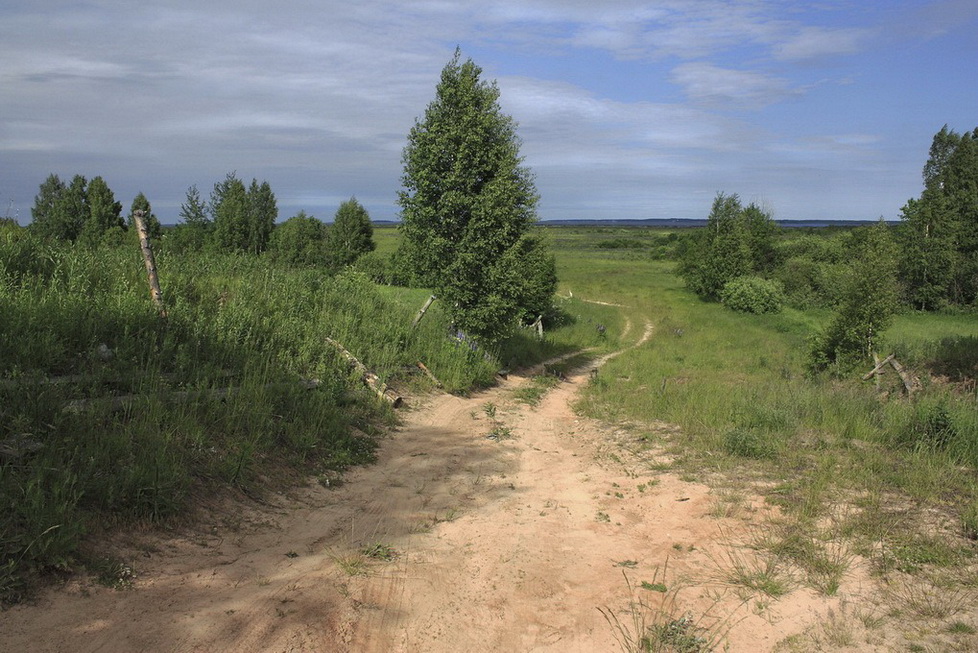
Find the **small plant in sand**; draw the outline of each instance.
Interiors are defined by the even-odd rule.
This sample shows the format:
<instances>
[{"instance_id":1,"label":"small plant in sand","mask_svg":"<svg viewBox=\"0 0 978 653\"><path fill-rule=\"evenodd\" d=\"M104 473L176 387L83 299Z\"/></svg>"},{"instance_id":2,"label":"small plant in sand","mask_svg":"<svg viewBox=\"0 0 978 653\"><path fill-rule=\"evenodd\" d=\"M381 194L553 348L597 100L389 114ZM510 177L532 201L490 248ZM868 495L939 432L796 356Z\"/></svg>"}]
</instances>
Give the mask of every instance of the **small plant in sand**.
<instances>
[{"instance_id":1,"label":"small plant in sand","mask_svg":"<svg viewBox=\"0 0 978 653\"><path fill-rule=\"evenodd\" d=\"M655 568L652 581L643 581L639 587L644 593L637 592L623 570L623 575L631 597L626 608L616 611L609 608L597 608L613 630L616 641L624 653L708 653L719 648L729 627L724 619L720 619L709 610L698 618L679 606L678 595L682 588L679 584L673 583L667 589L666 580L668 561L661 567Z\"/></svg>"}]
</instances>

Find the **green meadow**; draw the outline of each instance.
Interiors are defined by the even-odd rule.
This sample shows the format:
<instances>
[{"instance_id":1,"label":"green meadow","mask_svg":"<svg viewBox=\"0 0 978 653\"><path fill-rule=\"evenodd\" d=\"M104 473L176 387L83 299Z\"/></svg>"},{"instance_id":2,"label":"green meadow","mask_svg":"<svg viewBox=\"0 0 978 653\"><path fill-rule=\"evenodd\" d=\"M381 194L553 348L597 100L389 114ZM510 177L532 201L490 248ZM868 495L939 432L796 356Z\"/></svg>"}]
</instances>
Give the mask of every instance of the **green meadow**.
<instances>
[{"instance_id":1,"label":"green meadow","mask_svg":"<svg viewBox=\"0 0 978 653\"><path fill-rule=\"evenodd\" d=\"M292 269L255 256L171 253L162 245L157 259L168 315L160 318L151 304L137 246L94 249L39 243L17 227L0 230L0 574L0 600L21 599L39 578L93 565L83 543L108 529L133 523L162 523L179 518L201 497L230 487L250 494L312 476L326 483L350 465L367 463L396 413L363 384L327 340L339 342L390 387L408 397L436 389L416 364L423 363L448 392L465 393L493 383L496 373L581 351L591 356L625 350L602 367L580 394L577 410L632 430L641 446L668 450L681 473L741 491L760 492L786 516L765 547L802 565L813 588L832 593L844 569L825 544L843 537L855 551L872 557L879 569L964 565L978 536L978 416L974 378L978 357L978 321L973 313L903 313L886 333L885 348L922 380L922 390L909 400L892 370L875 383L854 378L811 377L805 369L810 339L831 317L826 307L750 316L696 298L675 274L672 254L682 232L639 228L540 227L557 257L560 289L542 341L528 328L490 347L452 336L448 318L437 300L415 329L410 325L431 291L379 285L355 266L333 277L314 269ZM921 533L913 515L928 509L945 516L944 531ZM398 245L396 228L376 228L377 257L388 257ZM661 421L679 426L679 431L656 428ZM632 349L649 326L650 340Z\"/></svg>"}]
</instances>

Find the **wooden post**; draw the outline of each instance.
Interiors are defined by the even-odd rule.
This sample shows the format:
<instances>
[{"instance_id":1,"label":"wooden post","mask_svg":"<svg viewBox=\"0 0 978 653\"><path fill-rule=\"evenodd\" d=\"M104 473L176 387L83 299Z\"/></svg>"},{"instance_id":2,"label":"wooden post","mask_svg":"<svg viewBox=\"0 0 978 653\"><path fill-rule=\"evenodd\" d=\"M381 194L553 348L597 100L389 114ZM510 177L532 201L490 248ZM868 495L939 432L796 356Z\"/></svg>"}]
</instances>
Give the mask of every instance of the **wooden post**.
<instances>
[{"instance_id":1,"label":"wooden post","mask_svg":"<svg viewBox=\"0 0 978 653\"><path fill-rule=\"evenodd\" d=\"M542 320L542 314L537 316L537 318L533 325L537 332L538 339L542 340L544 336L544 332Z\"/></svg>"},{"instance_id":2,"label":"wooden post","mask_svg":"<svg viewBox=\"0 0 978 653\"><path fill-rule=\"evenodd\" d=\"M138 233L142 253L149 280L150 292L152 300L157 307L161 317L165 318L167 314L164 306L163 297L159 282L155 259L151 245L146 224L144 218L145 215L143 210L137 210L133 212L133 217Z\"/></svg>"},{"instance_id":3,"label":"wooden post","mask_svg":"<svg viewBox=\"0 0 978 653\"><path fill-rule=\"evenodd\" d=\"M416 328L430 306L436 299L436 295L431 295L426 301L414 319L411 326L412 329Z\"/></svg>"}]
</instances>

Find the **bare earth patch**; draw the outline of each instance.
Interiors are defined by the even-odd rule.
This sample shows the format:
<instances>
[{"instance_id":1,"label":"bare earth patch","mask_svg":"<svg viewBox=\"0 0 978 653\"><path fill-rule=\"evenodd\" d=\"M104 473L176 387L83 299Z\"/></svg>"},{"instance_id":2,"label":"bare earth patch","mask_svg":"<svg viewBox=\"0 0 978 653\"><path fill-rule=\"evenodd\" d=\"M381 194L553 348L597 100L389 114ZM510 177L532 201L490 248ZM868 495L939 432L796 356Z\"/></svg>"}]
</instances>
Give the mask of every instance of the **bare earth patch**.
<instances>
[{"instance_id":1,"label":"bare earth patch","mask_svg":"<svg viewBox=\"0 0 978 653\"><path fill-rule=\"evenodd\" d=\"M890 650L880 635L877 647L867 633L875 614L866 599L872 584L857 560L836 596L826 597L802 586L746 547L774 510L753 496L738 497L734 510L724 495L667 471L655 471L655 451L631 454L617 444L635 436L577 416L568 406L589 375L586 370L559 383L535 408L516 403L511 394L527 379L512 377L495 389L467 398L439 395L414 401L401 427L382 443L378 463L349 473L340 486L328 488L315 483L263 505L226 504L195 530L166 536L133 534L124 555L136 573L129 589L110 589L79 578L29 604L0 613L0 649L12 651L300 651L361 652L426 651L619 651L652 624L679 632L728 645L730 651L809 650Z\"/></svg>"}]
</instances>

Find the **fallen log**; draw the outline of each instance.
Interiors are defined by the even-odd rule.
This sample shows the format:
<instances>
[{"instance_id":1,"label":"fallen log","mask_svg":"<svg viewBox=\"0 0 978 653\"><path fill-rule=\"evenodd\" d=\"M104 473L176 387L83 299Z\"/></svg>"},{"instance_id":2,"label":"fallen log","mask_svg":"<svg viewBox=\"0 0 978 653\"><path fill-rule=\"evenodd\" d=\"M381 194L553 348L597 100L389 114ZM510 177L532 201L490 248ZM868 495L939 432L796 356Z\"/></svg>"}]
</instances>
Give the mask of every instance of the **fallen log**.
<instances>
[{"instance_id":1,"label":"fallen log","mask_svg":"<svg viewBox=\"0 0 978 653\"><path fill-rule=\"evenodd\" d=\"M335 348L347 361L352 369L356 371L364 382L381 398L391 403L394 408L398 408L403 402L403 398L390 388L375 374L369 371L364 364L355 357L339 343L327 337L326 342Z\"/></svg>"},{"instance_id":2,"label":"fallen log","mask_svg":"<svg viewBox=\"0 0 978 653\"><path fill-rule=\"evenodd\" d=\"M877 363L875 367L869 372L862 377L863 381L869 380L875 376L888 364L894 359L894 355L892 354L881 361Z\"/></svg>"}]
</instances>

